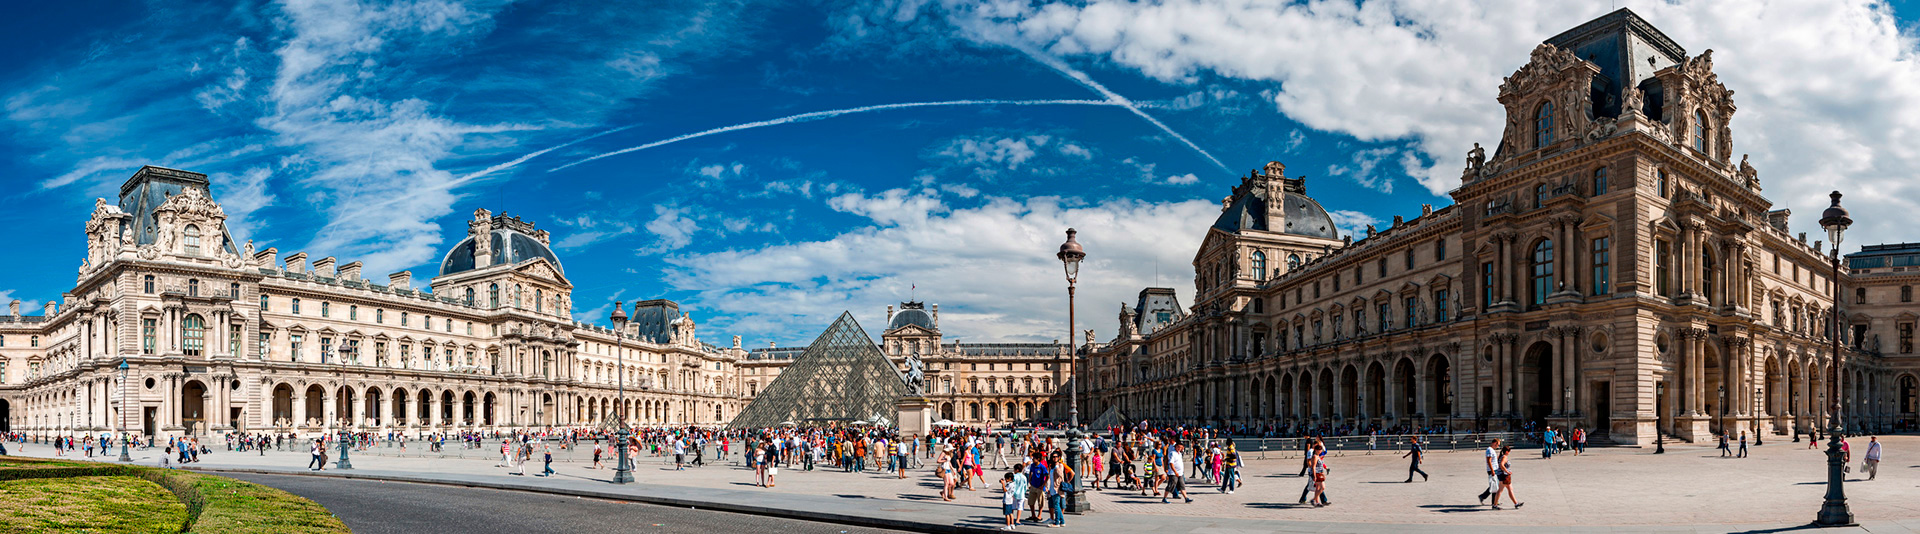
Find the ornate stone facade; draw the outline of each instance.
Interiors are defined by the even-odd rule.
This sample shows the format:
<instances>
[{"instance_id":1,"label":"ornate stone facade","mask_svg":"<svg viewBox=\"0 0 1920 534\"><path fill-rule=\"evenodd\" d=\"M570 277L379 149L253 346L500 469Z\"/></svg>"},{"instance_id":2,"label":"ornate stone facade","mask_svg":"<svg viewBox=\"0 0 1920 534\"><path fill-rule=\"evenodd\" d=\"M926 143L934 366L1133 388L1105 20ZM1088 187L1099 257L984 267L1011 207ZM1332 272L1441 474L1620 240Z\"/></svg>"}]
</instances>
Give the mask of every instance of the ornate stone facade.
<instances>
[{"instance_id":1,"label":"ornate stone facade","mask_svg":"<svg viewBox=\"0 0 1920 534\"><path fill-rule=\"evenodd\" d=\"M571 282L548 247L548 233L527 222L478 210L468 226L469 236L448 253L429 291L413 288L411 272L392 273L384 285L363 277L360 263L290 254L233 244L204 174L146 166L126 182L118 205L99 199L84 229L89 243L74 288L48 304L45 315L0 317L0 423L17 432L72 433L128 428L149 435L205 434L235 431L327 432L344 425L371 431L444 431L599 425L613 419L619 378L614 330L572 320ZM694 321L668 300L639 303L624 343L627 414L640 424L714 424L728 421L744 404L735 367L746 351L701 342Z\"/></svg>"},{"instance_id":2,"label":"ornate stone facade","mask_svg":"<svg viewBox=\"0 0 1920 534\"><path fill-rule=\"evenodd\" d=\"M1632 12L1623 9L1548 40L1499 88L1507 125L1491 159L1476 145L1450 205L1355 237L1316 235L1266 221L1314 217L1320 206L1289 202L1262 222L1236 207L1270 198L1276 181L1305 196L1277 163L1242 179L1196 253L1196 300L1191 314L1155 331L1137 327L1137 311L1123 312L1120 336L1094 347L1089 360L1096 411L1115 405L1131 419L1283 426L1364 424L1498 429L1527 421L1588 427L1616 443L1651 444L1656 429L1696 441L1718 430L1783 432L1823 421L1830 356L1825 340L1834 280L1821 244L1789 232L1786 210L1772 210L1752 165L1731 161L1732 93L1716 80L1709 51L1693 57ZM1845 352L1847 422L1876 428L1913 415L1911 388L1894 395L1895 384L1915 384L1904 357L1856 347ZM1905 303L1874 311L1873 328L1889 329L1914 313ZM1879 287L1891 282L1841 275L1842 287Z\"/></svg>"}]
</instances>

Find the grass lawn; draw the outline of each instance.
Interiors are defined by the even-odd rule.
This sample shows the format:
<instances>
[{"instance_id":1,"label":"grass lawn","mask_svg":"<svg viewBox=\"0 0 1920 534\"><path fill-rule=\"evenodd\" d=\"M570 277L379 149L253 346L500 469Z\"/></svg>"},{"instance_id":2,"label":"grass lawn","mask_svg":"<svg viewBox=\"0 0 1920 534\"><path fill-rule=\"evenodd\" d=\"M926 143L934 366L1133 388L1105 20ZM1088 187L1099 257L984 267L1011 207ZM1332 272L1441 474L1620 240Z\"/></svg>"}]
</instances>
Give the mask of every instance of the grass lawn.
<instances>
[{"instance_id":1,"label":"grass lawn","mask_svg":"<svg viewBox=\"0 0 1920 534\"><path fill-rule=\"evenodd\" d=\"M217 476L176 471L170 475L190 478L194 486L210 503L199 516L191 531L198 533L348 533L344 524L321 506L311 501L277 489Z\"/></svg>"},{"instance_id":2,"label":"grass lawn","mask_svg":"<svg viewBox=\"0 0 1920 534\"><path fill-rule=\"evenodd\" d=\"M164 487L140 478L128 476L91 476L85 477L30 479L0 482L0 531L15 533L76 533L105 532L125 533L178 532L188 517L187 507Z\"/></svg>"}]
</instances>

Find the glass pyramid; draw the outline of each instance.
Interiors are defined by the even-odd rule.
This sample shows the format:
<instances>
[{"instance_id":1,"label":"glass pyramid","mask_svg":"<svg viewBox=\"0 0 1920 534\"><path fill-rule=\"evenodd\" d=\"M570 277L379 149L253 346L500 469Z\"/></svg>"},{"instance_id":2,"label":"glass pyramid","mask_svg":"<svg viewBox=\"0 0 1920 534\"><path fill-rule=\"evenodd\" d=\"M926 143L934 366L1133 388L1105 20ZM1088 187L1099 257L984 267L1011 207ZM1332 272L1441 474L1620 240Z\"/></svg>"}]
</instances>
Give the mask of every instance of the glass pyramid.
<instances>
[{"instance_id":1,"label":"glass pyramid","mask_svg":"<svg viewBox=\"0 0 1920 534\"><path fill-rule=\"evenodd\" d=\"M873 421L879 415L889 422L897 417L897 400L908 394L908 386L895 367L848 312L844 313L728 424L734 428L770 428L789 423L802 426L811 426L858 421Z\"/></svg>"}]
</instances>

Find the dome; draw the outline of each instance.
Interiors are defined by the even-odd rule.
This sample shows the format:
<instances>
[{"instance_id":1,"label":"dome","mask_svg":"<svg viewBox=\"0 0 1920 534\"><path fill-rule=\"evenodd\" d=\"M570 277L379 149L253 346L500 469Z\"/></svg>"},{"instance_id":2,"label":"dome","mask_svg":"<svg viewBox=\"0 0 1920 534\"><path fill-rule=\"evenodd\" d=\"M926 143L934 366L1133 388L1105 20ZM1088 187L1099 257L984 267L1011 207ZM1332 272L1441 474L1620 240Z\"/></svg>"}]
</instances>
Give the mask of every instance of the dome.
<instances>
[{"instance_id":1,"label":"dome","mask_svg":"<svg viewBox=\"0 0 1920 534\"><path fill-rule=\"evenodd\" d=\"M506 228L499 228L490 231L492 259L490 265L510 265L536 258L546 258L556 270L565 275L560 263L550 248L533 237ZM441 263L440 276L475 270L473 258L475 248L472 236L456 244L447 254Z\"/></svg>"},{"instance_id":2,"label":"dome","mask_svg":"<svg viewBox=\"0 0 1920 534\"><path fill-rule=\"evenodd\" d=\"M1251 194L1244 194L1235 198L1216 220L1213 227L1229 232L1237 232L1245 230L1270 231L1288 234L1331 239L1338 239L1338 231L1327 211L1315 200L1303 194L1287 194L1279 196L1286 219L1276 227L1268 218L1268 200Z\"/></svg>"},{"instance_id":3,"label":"dome","mask_svg":"<svg viewBox=\"0 0 1920 534\"><path fill-rule=\"evenodd\" d=\"M921 308L905 308L894 315L887 328L890 331L909 325L917 326L929 330L936 330L931 315Z\"/></svg>"}]
</instances>

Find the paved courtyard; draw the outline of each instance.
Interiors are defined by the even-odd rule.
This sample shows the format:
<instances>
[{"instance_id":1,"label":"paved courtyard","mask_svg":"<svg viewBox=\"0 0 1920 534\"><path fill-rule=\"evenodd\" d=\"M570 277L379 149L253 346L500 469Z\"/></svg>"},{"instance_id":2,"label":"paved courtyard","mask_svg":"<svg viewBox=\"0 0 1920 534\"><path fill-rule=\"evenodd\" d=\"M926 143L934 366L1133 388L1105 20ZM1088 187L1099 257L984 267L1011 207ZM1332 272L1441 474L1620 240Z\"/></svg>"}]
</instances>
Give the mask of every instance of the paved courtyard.
<instances>
[{"instance_id":1,"label":"paved courtyard","mask_svg":"<svg viewBox=\"0 0 1920 534\"><path fill-rule=\"evenodd\" d=\"M1485 481L1478 451L1432 453L1424 467L1434 478L1406 484L1406 463L1397 452L1351 453L1334 458L1328 493L1335 505L1322 509L1301 506L1297 459L1250 459L1243 488L1229 496L1195 483L1193 504L1165 504L1130 491L1093 491L1094 514L1069 518L1069 531L1110 533L1139 532L1389 531L1412 525L1441 530L1518 531L1515 527L1546 525L1575 530L1612 526L1636 530L1732 531L1802 526L1811 520L1823 496L1824 466L1822 452L1788 441L1770 441L1743 459L1721 459L1713 448L1676 443L1663 456L1632 448L1596 449L1585 455L1561 454L1550 460L1540 458L1537 450L1516 451L1516 491L1527 507L1493 512L1474 500ZM727 503L766 511L791 510L948 525L991 526L997 523L997 491L962 491L956 503L939 502L937 480L920 470L904 481L888 475L782 469L776 488L753 487L752 472L731 464L675 471L660 458L642 457L633 487L606 485L611 471L591 469L586 462L556 462L557 477L513 476L472 450L473 458L394 457L395 449L353 454L354 475L430 480L460 484L606 492L680 504ZM1876 532L1920 530L1920 436L1885 437L1885 458L1878 480L1867 482L1857 469L1847 489L1852 509L1863 525ZM259 454L218 451L205 457L199 468L305 472L305 451ZM137 452L138 462L155 464L159 450ZM28 445L25 454L44 457L51 450L46 445ZM1855 441L1855 451L1864 451L1864 440Z\"/></svg>"}]
</instances>

